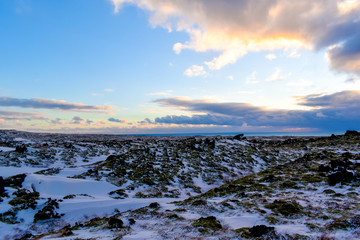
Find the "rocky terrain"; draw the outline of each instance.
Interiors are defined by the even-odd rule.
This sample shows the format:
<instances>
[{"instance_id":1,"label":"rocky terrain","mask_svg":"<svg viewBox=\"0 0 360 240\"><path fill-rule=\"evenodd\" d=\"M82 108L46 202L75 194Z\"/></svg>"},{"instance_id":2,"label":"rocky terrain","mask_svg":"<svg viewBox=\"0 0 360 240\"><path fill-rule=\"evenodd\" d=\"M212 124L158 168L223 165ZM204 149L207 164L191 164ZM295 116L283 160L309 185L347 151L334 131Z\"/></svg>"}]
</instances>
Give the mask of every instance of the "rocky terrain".
<instances>
[{"instance_id":1,"label":"rocky terrain","mask_svg":"<svg viewBox=\"0 0 360 240\"><path fill-rule=\"evenodd\" d=\"M246 137L242 136L186 137L161 137L139 136L43 134L1 130L0 138L0 239L7 239L360 239L360 133L348 130L344 135L333 135L329 137Z\"/></svg>"}]
</instances>

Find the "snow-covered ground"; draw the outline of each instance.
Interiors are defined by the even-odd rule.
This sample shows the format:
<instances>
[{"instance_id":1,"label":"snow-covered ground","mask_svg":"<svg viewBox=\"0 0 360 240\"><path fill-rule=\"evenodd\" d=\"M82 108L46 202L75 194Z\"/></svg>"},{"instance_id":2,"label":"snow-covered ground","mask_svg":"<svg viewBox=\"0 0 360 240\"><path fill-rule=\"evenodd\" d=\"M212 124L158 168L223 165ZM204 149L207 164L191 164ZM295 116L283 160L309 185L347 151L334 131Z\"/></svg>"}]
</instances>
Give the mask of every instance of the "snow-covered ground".
<instances>
[{"instance_id":1,"label":"snow-covered ground","mask_svg":"<svg viewBox=\"0 0 360 240\"><path fill-rule=\"evenodd\" d=\"M292 139L272 137L237 140L230 137L136 137L132 136L36 134L11 131L0 131L0 175L5 180L0 183L0 239L111 239L240 239L257 237L252 229L259 225L263 232L260 237L291 239L360 239L360 178L359 171L360 151L358 146L360 136L339 136L338 139L305 137ZM122 226L115 228L110 221L120 221Z\"/></svg>"}]
</instances>

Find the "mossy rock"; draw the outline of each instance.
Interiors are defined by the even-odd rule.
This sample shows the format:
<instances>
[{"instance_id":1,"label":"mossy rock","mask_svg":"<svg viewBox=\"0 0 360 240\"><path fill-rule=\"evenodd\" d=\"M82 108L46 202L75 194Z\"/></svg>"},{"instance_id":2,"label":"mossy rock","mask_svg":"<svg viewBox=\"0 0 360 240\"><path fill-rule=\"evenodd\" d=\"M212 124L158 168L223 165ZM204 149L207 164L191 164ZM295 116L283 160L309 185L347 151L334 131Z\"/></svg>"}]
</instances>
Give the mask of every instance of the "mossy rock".
<instances>
[{"instance_id":1,"label":"mossy rock","mask_svg":"<svg viewBox=\"0 0 360 240\"><path fill-rule=\"evenodd\" d=\"M304 181L308 183L312 183L321 182L323 181L323 178L321 176L314 174L307 174L303 176L302 179Z\"/></svg>"},{"instance_id":2,"label":"mossy rock","mask_svg":"<svg viewBox=\"0 0 360 240\"><path fill-rule=\"evenodd\" d=\"M292 216L299 214L301 214L303 210L303 208L301 205L294 201L275 200L273 203L266 205L263 207L271 209L273 212L278 213L287 217Z\"/></svg>"},{"instance_id":3,"label":"mossy rock","mask_svg":"<svg viewBox=\"0 0 360 240\"><path fill-rule=\"evenodd\" d=\"M346 195L351 198L357 198L359 195L359 193L355 192L348 192Z\"/></svg>"},{"instance_id":4,"label":"mossy rock","mask_svg":"<svg viewBox=\"0 0 360 240\"><path fill-rule=\"evenodd\" d=\"M207 205L207 201L203 199L197 199L199 200L195 200L190 204L193 206L206 206Z\"/></svg>"},{"instance_id":5,"label":"mossy rock","mask_svg":"<svg viewBox=\"0 0 360 240\"><path fill-rule=\"evenodd\" d=\"M328 178L328 183L330 186L334 186L338 183L344 184L349 183L355 179L354 175L353 173L346 170L341 170L343 171L338 171L334 173L329 175Z\"/></svg>"},{"instance_id":6,"label":"mossy rock","mask_svg":"<svg viewBox=\"0 0 360 240\"><path fill-rule=\"evenodd\" d=\"M183 220L184 218L176 214L172 214L165 216L169 219L178 220Z\"/></svg>"},{"instance_id":7,"label":"mossy rock","mask_svg":"<svg viewBox=\"0 0 360 240\"><path fill-rule=\"evenodd\" d=\"M155 209L160 208L160 204L158 202L154 202L149 204L149 208L151 208Z\"/></svg>"},{"instance_id":8,"label":"mossy rock","mask_svg":"<svg viewBox=\"0 0 360 240\"><path fill-rule=\"evenodd\" d=\"M71 195L67 195L62 198L64 199L72 199L76 197L76 195L74 194L69 194Z\"/></svg>"},{"instance_id":9,"label":"mossy rock","mask_svg":"<svg viewBox=\"0 0 360 240\"><path fill-rule=\"evenodd\" d=\"M265 225L256 225L250 228L242 228L235 230L241 237L251 239L277 239L276 236L275 228L273 227L269 227Z\"/></svg>"},{"instance_id":10,"label":"mossy rock","mask_svg":"<svg viewBox=\"0 0 360 240\"><path fill-rule=\"evenodd\" d=\"M9 204L13 206L15 206L21 209L26 209L30 208L35 209L37 204L37 200L38 200L40 195L39 192L31 192L25 189L20 189L16 192L12 194L16 196L16 197L9 201Z\"/></svg>"},{"instance_id":11,"label":"mossy rock","mask_svg":"<svg viewBox=\"0 0 360 240\"><path fill-rule=\"evenodd\" d=\"M23 183L26 177L26 174L18 174L20 175L15 175L7 178L5 179L4 180L4 186L7 187L16 187L20 188L22 187L22 183Z\"/></svg>"},{"instance_id":12,"label":"mossy rock","mask_svg":"<svg viewBox=\"0 0 360 240\"><path fill-rule=\"evenodd\" d=\"M177 208L172 211L179 212L184 212L188 211L184 208Z\"/></svg>"},{"instance_id":13,"label":"mossy rock","mask_svg":"<svg viewBox=\"0 0 360 240\"><path fill-rule=\"evenodd\" d=\"M296 189L300 188L298 187L296 182L290 181L284 181L286 182L282 182L279 186L279 189L283 190L286 189Z\"/></svg>"},{"instance_id":14,"label":"mossy rock","mask_svg":"<svg viewBox=\"0 0 360 240\"><path fill-rule=\"evenodd\" d=\"M199 228L200 233L201 232L216 231L222 229L222 226L220 222L214 216L210 216L205 218L202 217L196 220L192 223L192 226Z\"/></svg>"},{"instance_id":15,"label":"mossy rock","mask_svg":"<svg viewBox=\"0 0 360 240\"><path fill-rule=\"evenodd\" d=\"M61 215L56 212L55 209L58 209L59 207L57 200L49 199L48 200L45 204L45 206L34 215L34 222L39 222L37 221L52 219L61 217Z\"/></svg>"},{"instance_id":16,"label":"mossy rock","mask_svg":"<svg viewBox=\"0 0 360 240\"><path fill-rule=\"evenodd\" d=\"M331 195L333 194L337 194L336 193L334 190L330 189L325 189L323 192L323 193Z\"/></svg>"},{"instance_id":17,"label":"mossy rock","mask_svg":"<svg viewBox=\"0 0 360 240\"><path fill-rule=\"evenodd\" d=\"M348 226L347 223L347 221L339 219L335 219L335 220L328 224L327 224L326 228L331 231L340 230L347 230Z\"/></svg>"},{"instance_id":18,"label":"mossy rock","mask_svg":"<svg viewBox=\"0 0 360 240\"><path fill-rule=\"evenodd\" d=\"M61 169L62 168L51 168L43 170L36 172L35 173L35 174L48 175L54 175L59 173Z\"/></svg>"},{"instance_id":19,"label":"mossy rock","mask_svg":"<svg viewBox=\"0 0 360 240\"><path fill-rule=\"evenodd\" d=\"M274 225L280 222L280 220L273 216L266 216L265 219L268 223Z\"/></svg>"},{"instance_id":20,"label":"mossy rock","mask_svg":"<svg viewBox=\"0 0 360 240\"><path fill-rule=\"evenodd\" d=\"M114 198L117 199L124 199L129 196L128 195L127 193L126 195L125 189L120 189L113 191L109 192L109 195Z\"/></svg>"},{"instance_id":21,"label":"mossy rock","mask_svg":"<svg viewBox=\"0 0 360 240\"><path fill-rule=\"evenodd\" d=\"M110 217L108 221L108 225L110 229L116 228L114 229L122 228L123 226L123 222L122 220L117 218L113 216L114 217Z\"/></svg>"},{"instance_id":22,"label":"mossy rock","mask_svg":"<svg viewBox=\"0 0 360 240\"><path fill-rule=\"evenodd\" d=\"M2 176L0 176L0 197L4 197L7 196L6 192L4 186L5 188L5 185L4 180Z\"/></svg>"},{"instance_id":23,"label":"mossy rock","mask_svg":"<svg viewBox=\"0 0 360 240\"><path fill-rule=\"evenodd\" d=\"M17 224L21 222L17 221L16 214L17 214L17 210L15 209L11 209L3 213L0 213L0 221L7 224Z\"/></svg>"}]
</instances>

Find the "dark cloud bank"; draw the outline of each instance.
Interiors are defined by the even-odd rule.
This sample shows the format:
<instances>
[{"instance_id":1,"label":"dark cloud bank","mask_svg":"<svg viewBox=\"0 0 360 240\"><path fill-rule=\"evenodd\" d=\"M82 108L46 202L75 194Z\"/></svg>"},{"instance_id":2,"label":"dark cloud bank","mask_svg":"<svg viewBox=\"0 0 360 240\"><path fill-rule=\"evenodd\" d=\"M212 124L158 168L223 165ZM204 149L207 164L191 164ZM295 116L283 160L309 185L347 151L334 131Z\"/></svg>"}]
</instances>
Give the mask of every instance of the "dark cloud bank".
<instances>
[{"instance_id":1,"label":"dark cloud bank","mask_svg":"<svg viewBox=\"0 0 360 240\"><path fill-rule=\"evenodd\" d=\"M313 107L311 110L279 110L260 107L245 103L222 103L208 102L196 100L187 100L176 98L169 98L156 100L155 102L165 107L180 108L190 112L203 113L190 116L182 116L170 115L156 118L154 123L171 124L219 125L240 126L246 125L253 126L265 126L289 128L316 128L320 130L335 131L343 131L349 129L359 129L360 117L360 91L343 91L337 93L325 95L310 95L298 98L298 105Z\"/></svg>"},{"instance_id":2,"label":"dark cloud bank","mask_svg":"<svg viewBox=\"0 0 360 240\"><path fill-rule=\"evenodd\" d=\"M94 105L88 105L77 103L69 103L65 101L61 101L57 100L49 99L34 98L30 99L23 99L8 97L0 97L0 106L7 107L11 107L32 108L55 109L65 110L80 111L94 111L111 110L111 107L98 106Z\"/></svg>"}]
</instances>

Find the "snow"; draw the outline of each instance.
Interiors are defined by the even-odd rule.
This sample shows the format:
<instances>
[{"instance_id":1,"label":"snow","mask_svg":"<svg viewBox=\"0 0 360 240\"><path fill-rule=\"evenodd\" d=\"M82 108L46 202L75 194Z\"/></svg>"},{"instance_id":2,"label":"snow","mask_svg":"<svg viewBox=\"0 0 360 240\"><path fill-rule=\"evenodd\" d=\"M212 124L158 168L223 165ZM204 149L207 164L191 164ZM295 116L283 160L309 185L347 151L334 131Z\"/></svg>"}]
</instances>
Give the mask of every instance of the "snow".
<instances>
[{"instance_id":1,"label":"snow","mask_svg":"<svg viewBox=\"0 0 360 240\"><path fill-rule=\"evenodd\" d=\"M117 187L109 183L105 182L101 182L93 180L89 180L68 178L60 176L48 176L33 174L29 174L26 178L23 184L24 187L31 188L31 186L35 187L36 191L40 192L42 197L48 197L59 198L67 195L74 194L78 194L85 193L95 197L106 196L108 192L113 191L117 189Z\"/></svg>"},{"instance_id":2,"label":"snow","mask_svg":"<svg viewBox=\"0 0 360 240\"><path fill-rule=\"evenodd\" d=\"M0 166L0 176L2 176L4 178L11 176L12 176L25 173L25 174L32 173L46 169L46 168L29 167L25 166L19 167L10 167Z\"/></svg>"},{"instance_id":3,"label":"snow","mask_svg":"<svg viewBox=\"0 0 360 240\"><path fill-rule=\"evenodd\" d=\"M153 231L145 230L143 231L139 231L134 234L127 235L122 238L124 240L138 240L153 239L157 236L157 232Z\"/></svg>"},{"instance_id":4,"label":"snow","mask_svg":"<svg viewBox=\"0 0 360 240\"><path fill-rule=\"evenodd\" d=\"M236 229L246 227L252 227L256 225L267 224L259 214L243 214L245 215L235 216L225 216L223 217L219 216L218 219L219 219L224 223L227 225L229 225L232 229Z\"/></svg>"},{"instance_id":5,"label":"snow","mask_svg":"<svg viewBox=\"0 0 360 240\"><path fill-rule=\"evenodd\" d=\"M0 147L0 152L3 151L4 152L15 151L15 148L7 147Z\"/></svg>"},{"instance_id":6,"label":"snow","mask_svg":"<svg viewBox=\"0 0 360 240\"><path fill-rule=\"evenodd\" d=\"M24 155L8 153L16 149L9 147L0 147L0 163L12 165L11 159L15 159L17 167L0 166L0 176L5 178L23 173L28 174L22 186L30 191L37 190L40 194L36 209L19 210L16 215L19 224L10 225L0 222L0 239L17 239L26 231L36 235L44 233L50 234L40 239L113 239L120 238L129 240L144 239L233 239L234 229L259 225L273 226L279 234L302 234L317 240L323 233L310 230L307 224L312 223L325 226L330 220L303 217L290 218L273 225L266 221L266 217L272 215L272 211L263 206L278 199L294 200L305 208L325 212L329 208L348 208L359 200L346 196L350 192L357 192L357 187L338 184L333 187L322 183L308 183L299 190L284 191L274 188L270 195L266 192L255 195L259 190L246 191L251 199L234 197L234 194L203 198L191 188L182 183L180 175L175 174L170 184L166 185L167 191L176 190L180 192L180 198L134 198L135 194L140 191L144 193L160 186L149 186L136 179L125 179L127 175L119 175L126 180L120 187L110 183L121 184L114 175L114 170L101 163L111 154L123 155L127 163L133 163L139 157L139 164L147 160L141 152L142 146L146 144L155 157L150 163L153 169L162 170L162 158L156 158L168 152L169 162L179 168L178 173L188 174L195 185L205 192L222 184L253 172L258 172L273 164L270 159L279 159L275 164L280 164L283 158L287 161L295 160L307 152L297 148L295 153L285 148L280 148L276 155L266 151L267 157L262 154L262 148L251 142L223 138L216 140L216 149L211 150L196 142L196 147L206 151L191 152L184 151L178 156L182 164L171 162L177 149L174 141L171 146L159 139L149 141L140 138L134 142L129 141L112 145L108 143L80 141L75 139L65 141L72 144L73 148L64 148L64 139L72 139L64 136L45 141L25 135L21 137L16 137L14 141L26 143L28 150ZM118 230L110 230L106 224L97 226L84 227L73 231L74 235L62 238L58 230L69 224L73 226L77 223L84 223L96 217L109 217L115 214L129 227ZM192 226L193 221L206 216L215 216L224 228L213 236L205 236ZM60 208L54 210L63 215L59 218L33 224L34 214L42 209L47 198L56 199ZM13 207L7 203L15 197L16 188L5 187L8 197L3 197L0 207L0 213L4 213ZM177 205L171 202L184 200L191 195L207 201L208 205L198 206L189 203ZM329 236L338 239L354 239L354 230L329 232ZM124 199L114 199L108 193L121 188L129 195ZM34 174L36 172L51 168L59 168L59 172L55 172L51 175ZM323 193L327 188L344 195L342 198ZM159 202L160 208L146 208L138 210L154 202ZM326 150L330 148L313 146L312 151ZM71 177L89 172L85 179ZM182 218L176 220L169 218L170 214L175 214ZM129 218L136 219L136 224L129 226ZM352 149L354 154L358 153L358 142ZM351 214L358 215L360 211L353 207ZM211 164L220 164L207 166L207 161L217 159ZM335 147L331 148L341 153L347 152ZM360 160L349 160L354 164L359 164ZM45 148L38 145L44 143L48 143ZM328 160L317 162L325 165ZM223 178L216 178L217 174L222 174ZM138 167L132 166L127 173ZM331 217L342 217L340 213ZM260 183L269 186L273 183ZM140 149L139 153L131 149ZM218 171L219 165L224 171ZM96 175L90 175L96 169ZM259 173L258 180L263 176ZM71 198L64 199L69 194ZM11 146L18 144L13 142Z\"/></svg>"}]
</instances>

